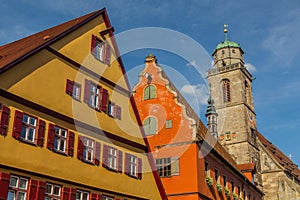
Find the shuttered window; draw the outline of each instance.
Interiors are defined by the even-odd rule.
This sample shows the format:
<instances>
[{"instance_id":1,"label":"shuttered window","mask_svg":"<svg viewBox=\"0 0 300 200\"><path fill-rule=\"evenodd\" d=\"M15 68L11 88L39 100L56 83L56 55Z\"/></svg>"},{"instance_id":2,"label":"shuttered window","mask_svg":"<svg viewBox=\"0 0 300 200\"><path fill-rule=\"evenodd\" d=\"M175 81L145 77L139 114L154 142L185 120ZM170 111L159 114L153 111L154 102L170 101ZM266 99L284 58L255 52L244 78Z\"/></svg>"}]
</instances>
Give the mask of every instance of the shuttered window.
<instances>
[{"instance_id":1,"label":"shuttered window","mask_svg":"<svg viewBox=\"0 0 300 200\"><path fill-rule=\"evenodd\" d=\"M7 199L11 199L26 200L27 196L28 182L29 182L27 178L17 176L13 175L10 176L9 189Z\"/></svg>"},{"instance_id":2,"label":"shuttered window","mask_svg":"<svg viewBox=\"0 0 300 200\"><path fill-rule=\"evenodd\" d=\"M59 185L54 184L50 183L46 183L46 187L45 196L44 200L49 200L60 199L61 195L61 186Z\"/></svg>"},{"instance_id":3,"label":"shuttered window","mask_svg":"<svg viewBox=\"0 0 300 200\"><path fill-rule=\"evenodd\" d=\"M172 176L179 175L179 159L176 157L172 157L168 158L164 158L156 159L156 167L160 177L168 177Z\"/></svg>"},{"instance_id":4,"label":"shuttered window","mask_svg":"<svg viewBox=\"0 0 300 200\"><path fill-rule=\"evenodd\" d=\"M47 144L47 148L56 152L57 152L69 155L69 156L73 156L74 148L74 142L75 136L73 132L53 124L49 124L49 128Z\"/></svg>"},{"instance_id":5,"label":"shuttered window","mask_svg":"<svg viewBox=\"0 0 300 200\"><path fill-rule=\"evenodd\" d=\"M7 135L8 123L9 123L10 109L8 107L0 104L0 109L1 107L0 114L0 135Z\"/></svg>"},{"instance_id":6,"label":"shuttered window","mask_svg":"<svg viewBox=\"0 0 300 200\"><path fill-rule=\"evenodd\" d=\"M109 102L108 109L108 115L117 119L121 120L121 114L122 110L121 107L112 102Z\"/></svg>"},{"instance_id":7,"label":"shuttered window","mask_svg":"<svg viewBox=\"0 0 300 200\"><path fill-rule=\"evenodd\" d=\"M142 159L128 153L126 153L125 156L125 174L126 174L133 177L140 179L142 178Z\"/></svg>"},{"instance_id":8,"label":"shuttered window","mask_svg":"<svg viewBox=\"0 0 300 200\"><path fill-rule=\"evenodd\" d=\"M111 48L108 42L106 41L102 41L98 38L96 36L92 35L91 50L91 54L98 60L99 60L104 63L109 65L111 60Z\"/></svg>"},{"instance_id":9,"label":"shuttered window","mask_svg":"<svg viewBox=\"0 0 300 200\"><path fill-rule=\"evenodd\" d=\"M81 85L75 82L68 79L67 78L66 87L66 93L73 97L75 99L80 101L81 97Z\"/></svg>"},{"instance_id":10,"label":"shuttered window","mask_svg":"<svg viewBox=\"0 0 300 200\"><path fill-rule=\"evenodd\" d=\"M13 137L17 139L22 141L36 144L41 147L44 145L45 127L45 121L42 120L25 113L23 113L17 110L15 113L14 126L13 133Z\"/></svg>"},{"instance_id":11,"label":"shuttered window","mask_svg":"<svg viewBox=\"0 0 300 200\"><path fill-rule=\"evenodd\" d=\"M89 80L85 80L85 91L84 102L88 104L91 107L97 110L105 112L108 112L108 104L109 102L108 90L100 86L93 83Z\"/></svg>"},{"instance_id":12,"label":"shuttered window","mask_svg":"<svg viewBox=\"0 0 300 200\"><path fill-rule=\"evenodd\" d=\"M101 149L100 143L95 141L91 139L86 137L80 136L78 139L78 145L77 158L83 161L95 164L95 165L99 165L100 163L100 147Z\"/></svg>"},{"instance_id":13,"label":"shuttered window","mask_svg":"<svg viewBox=\"0 0 300 200\"><path fill-rule=\"evenodd\" d=\"M122 151L116 149L116 148L105 145L103 145L103 151L102 166L108 169L119 172L122 172L123 156L123 155Z\"/></svg>"}]
</instances>

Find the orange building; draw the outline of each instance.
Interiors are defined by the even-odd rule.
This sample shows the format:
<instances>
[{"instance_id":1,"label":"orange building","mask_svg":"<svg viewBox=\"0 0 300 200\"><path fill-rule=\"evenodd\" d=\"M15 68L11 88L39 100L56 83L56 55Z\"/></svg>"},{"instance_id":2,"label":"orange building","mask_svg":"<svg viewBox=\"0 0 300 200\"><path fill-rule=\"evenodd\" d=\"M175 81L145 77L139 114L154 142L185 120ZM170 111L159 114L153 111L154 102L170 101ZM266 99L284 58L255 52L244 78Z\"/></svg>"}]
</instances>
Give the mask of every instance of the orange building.
<instances>
[{"instance_id":1,"label":"orange building","mask_svg":"<svg viewBox=\"0 0 300 200\"><path fill-rule=\"evenodd\" d=\"M148 152L148 142L143 136L141 124L124 69L113 34L113 28L110 23L105 8L35 34L9 44L0 47L0 200L104 200L134 200L138 199L149 200L167 199L155 167L152 156Z\"/></svg>"},{"instance_id":2,"label":"orange building","mask_svg":"<svg viewBox=\"0 0 300 200\"><path fill-rule=\"evenodd\" d=\"M197 200L204 199L231 199L258 200L262 199L263 193L256 187L252 181L252 171L247 171L246 177L239 169L250 169L254 166L238 166L227 152L217 141L213 133L216 128L214 123L215 111L213 100L209 99L209 104L207 116L210 120L208 124L210 133L197 115L192 109L157 63L156 57L150 54L145 61L145 67L140 76L139 81L133 89L135 99L152 152L155 158L156 166L166 191L169 200L180 200L193 199Z\"/></svg>"}]
</instances>

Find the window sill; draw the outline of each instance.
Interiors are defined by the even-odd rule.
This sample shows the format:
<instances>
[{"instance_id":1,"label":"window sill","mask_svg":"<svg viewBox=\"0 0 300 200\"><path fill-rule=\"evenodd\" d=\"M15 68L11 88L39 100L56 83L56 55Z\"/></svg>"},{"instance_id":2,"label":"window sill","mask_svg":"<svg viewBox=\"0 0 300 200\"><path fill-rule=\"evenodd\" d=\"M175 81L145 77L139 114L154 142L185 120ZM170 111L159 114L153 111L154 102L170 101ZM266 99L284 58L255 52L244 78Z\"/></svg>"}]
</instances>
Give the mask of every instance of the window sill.
<instances>
[{"instance_id":1,"label":"window sill","mask_svg":"<svg viewBox=\"0 0 300 200\"><path fill-rule=\"evenodd\" d=\"M29 141L25 139L21 138L18 138L20 139L18 140L22 142L33 146L37 146L37 144L35 142Z\"/></svg>"},{"instance_id":2,"label":"window sill","mask_svg":"<svg viewBox=\"0 0 300 200\"><path fill-rule=\"evenodd\" d=\"M59 154L66 156L68 156L66 152L63 152L59 150L53 149L52 151Z\"/></svg>"}]
</instances>

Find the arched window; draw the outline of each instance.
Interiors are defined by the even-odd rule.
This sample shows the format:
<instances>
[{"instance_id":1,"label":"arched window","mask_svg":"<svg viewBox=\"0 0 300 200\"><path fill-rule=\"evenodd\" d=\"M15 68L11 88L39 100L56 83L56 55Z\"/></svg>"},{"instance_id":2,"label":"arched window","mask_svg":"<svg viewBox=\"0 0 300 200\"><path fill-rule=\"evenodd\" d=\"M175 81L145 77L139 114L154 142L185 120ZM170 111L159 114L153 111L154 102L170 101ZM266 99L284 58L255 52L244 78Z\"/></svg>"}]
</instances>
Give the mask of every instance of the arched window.
<instances>
[{"instance_id":1,"label":"arched window","mask_svg":"<svg viewBox=\"0 0 300 200\"><path fill-rule=\"evenodd\" d=\"M146 136L152 135L156 133L157 122L156 118L152 117L149 117L144 120L144 125L143 125L145 132Z\"/></svg>"},{"instance_id":2,"label":"arched window","mask_svg":"<svg viewBox=\"0 0 300 200\"><path fill-rule=\"evenodd\" d=\"M144 90L144 100L154 99L156 96L156 90L154 86L152 85L148 85Z\"/></svg>"},{"instance_id":3,"label":"arched window","mask_svg":"<svg viewBox=\"0 0 300 200\"><path fill-rule=\"evenodd\" d=\"M228 79L224 79L222 82L222 86L223 100L224 104L225 102L229 102L231 101L230 90L230 81Z\"/></svg>"}]
</instances>

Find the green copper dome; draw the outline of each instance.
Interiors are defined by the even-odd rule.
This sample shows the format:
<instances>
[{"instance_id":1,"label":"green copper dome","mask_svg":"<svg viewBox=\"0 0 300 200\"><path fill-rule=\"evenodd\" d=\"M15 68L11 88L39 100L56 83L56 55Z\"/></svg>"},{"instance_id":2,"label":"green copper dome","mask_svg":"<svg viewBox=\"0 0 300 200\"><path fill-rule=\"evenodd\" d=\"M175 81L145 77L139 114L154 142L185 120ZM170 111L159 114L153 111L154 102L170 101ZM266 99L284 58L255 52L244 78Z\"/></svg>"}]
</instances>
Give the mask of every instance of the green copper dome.
<instances>
[{"instance_id":1,"label":"green copper dome","mask_svg":"<svg viewBox=\"0 0 300 200\"><path fill-rule=\"evenodd\" d=\"M219 43L213 52L213 54L218 50L223 48L232 47L241 48L239 44L233 41L229 41L227 38L224 42Z\"/></svg>"},{"instance_id":2,"label":"green copper dome","mask_svg":"<svg viewBox=\"0 0 300 200\"><path fill-rule=\"evenodd\" d=\"M216 50L226 47L235 47L240 48L240 45L237 43L233 41L225 40L225 41L218 44L215 50Z\"/></svg>"}]
</instances>

